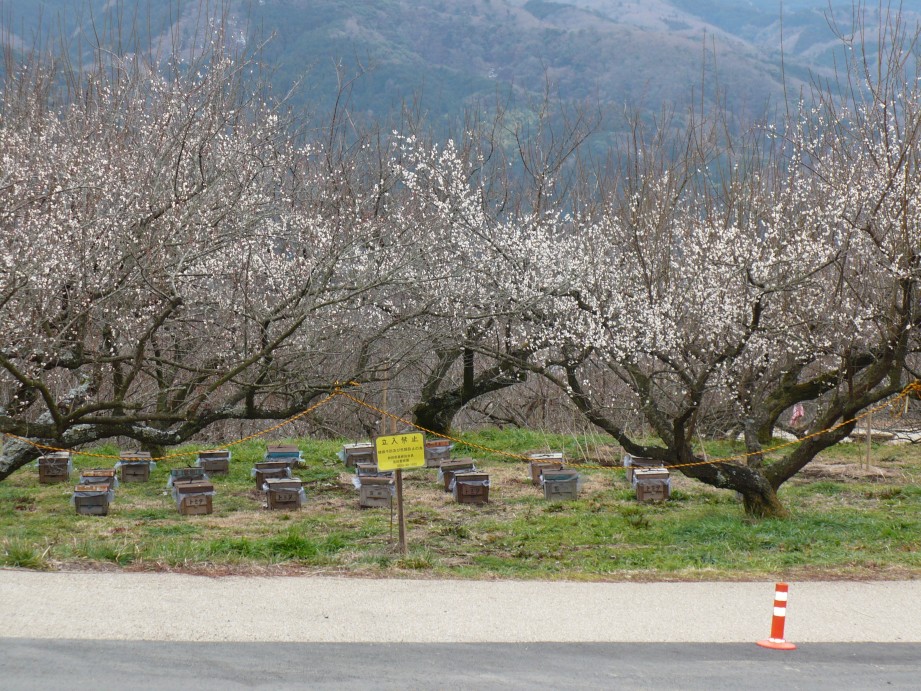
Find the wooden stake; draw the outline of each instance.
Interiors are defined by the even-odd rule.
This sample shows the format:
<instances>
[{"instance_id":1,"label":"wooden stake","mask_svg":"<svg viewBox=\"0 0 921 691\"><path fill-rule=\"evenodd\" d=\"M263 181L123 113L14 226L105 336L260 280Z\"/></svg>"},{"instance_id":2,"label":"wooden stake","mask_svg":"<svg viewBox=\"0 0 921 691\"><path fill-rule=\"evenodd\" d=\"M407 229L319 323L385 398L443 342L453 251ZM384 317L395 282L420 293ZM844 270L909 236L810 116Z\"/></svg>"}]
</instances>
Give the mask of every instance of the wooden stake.
<instances>
[{"instance_id":1,"label":"wooden stake","mask_svg":"<svg viewBox=\"0 0 921 691\"><path fill-rule=\"evenodd\" d=\"M403 495L402 469L395 469L395 479L398 525L398 541L400 554L406 557L407 551ZM389 382L389 366L384 384L382 409L387 412L387 406ZM396 420L394 417L388 416L390 421L390 433L395 435L397 431ZM391 541L392 539L392 501L391 503Z\"/></svg>"},{"instance_id":2,"label":"wooden stake","mask_svg":"<svg viewBox=\"0 0 921 691\"><path fill-rule=\"evenodd\" d=\"M868 471L870 467L871 447L871 439L872 417L872 412L867 416L866 421L867 428L866 431L866 468Z\"/></svg>"},{"instance_id":3,"label":"wooden stake","mask_svg":"<svg viewBox=\"0 0 921 691\"><path fill-rule=\"evenodd\" d=\"M405 529L403 493L402 469L395 469L396 499L397 499L398 519L399 549L401 555L406 556L407 552L407 547Z\"/></svg>"}]
</instances>

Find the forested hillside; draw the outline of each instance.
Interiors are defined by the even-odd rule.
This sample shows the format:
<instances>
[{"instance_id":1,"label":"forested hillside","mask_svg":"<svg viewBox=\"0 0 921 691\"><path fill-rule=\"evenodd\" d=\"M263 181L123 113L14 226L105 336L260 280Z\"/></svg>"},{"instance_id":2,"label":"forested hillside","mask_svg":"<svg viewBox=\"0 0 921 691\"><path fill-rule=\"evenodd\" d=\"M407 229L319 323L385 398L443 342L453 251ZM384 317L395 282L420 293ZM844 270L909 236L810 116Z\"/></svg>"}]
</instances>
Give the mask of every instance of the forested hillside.
<instances>
[{"instance_id":1,"label":"forested hillside","mask_svg":"<svg viewBox=\"0 0 921 691\"><path fill-rule=\"evenodd\" d=\"M275 67L274 84L280 92L302 79L294 103L320 111L328 110L336 97L338 83L363 75L349 85L350 109L378 118L398 113L407 103L437 128L457 122L465 108L478 106L490 113L499 101L514 112L548 91L565 102L597 104L607 113L623 111L624 105L654 113L669 103L681 108L704 92L706 100L725 99L731 112L746 119L770 116L784 100L783 75L791 98L814 77L830 78L841 44L833 29L846 34L852 24L850 0L835 0L831 5L821 0L793 0L783 3L767 0L740 3L732 0L393 0L231 0L222 4L232 37L241 44L271 37L264 57ZM43 32L65 32L76 51L82 36L85 51L100 35L109 42L116 33L128 42L137 33L155 49L179 35L188 47L201 40L203 18L220 4L190 0L168 3L136 3L130 0L8 0L3 6L3 25L16 44L28 46ZM916 18L921 2L904 2L904 16ZM617 130L616 118L606 118L601 130Z\"/></svg>"}]
</instances>

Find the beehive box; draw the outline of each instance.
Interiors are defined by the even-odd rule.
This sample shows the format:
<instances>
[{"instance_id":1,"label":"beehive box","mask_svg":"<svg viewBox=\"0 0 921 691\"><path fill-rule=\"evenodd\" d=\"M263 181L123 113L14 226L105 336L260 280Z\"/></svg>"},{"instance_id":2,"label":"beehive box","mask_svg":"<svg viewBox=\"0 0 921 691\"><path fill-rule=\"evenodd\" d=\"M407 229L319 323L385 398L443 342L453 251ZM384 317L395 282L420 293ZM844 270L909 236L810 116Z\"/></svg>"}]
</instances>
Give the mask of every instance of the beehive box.
<instances>
[{"instance_id":1,"label":"beehive box","mask_svg":"<svg viewBox=\"0 0 921 691\"><path fill-rule=\"evenodd\" d=\"M297 446L291 445L268 445L264 461L283 461L288 463L289 467L295 467L300 463L302 456L301 452Z\"/></svg>"},{"instance_id":2,"label":"beehive box","mask_svg":"<svg viewBox=\"0 0 921 691\"><path fill-rule=\"evenodd\" d=\"M626 476L626 480L634 485L634 470L640 468L661 468L664 464L663 462L655 459L633 456L629 454L625 454L623 458L623 465L625 469Z\"/></svg>"},{"instance_id":3,"label":"beehive box","mask_svg":"<svg viewBox=\"0 0 921 691\"><path fill-rule=\"evenodd\" d=\"M465 458L452 461L444 461L439 468L439 473L438 478L443 482L445 492L451 491L450 486L455 473L464 472L476 472L476 468L473 459L469 458Z\"/></svg>"},{"instance_id":4,"label":"beehive box","mask_svg":"<svg viewBox=\"0 0 921 691\"><path fill-rule=\"evenodd\" d=\"M266 505L269 510L296 510L300 508L305 498L302 480L295 478L270 478L265 481Z\"/></svg>"},{"instance_id":5,"label":"beehive box","mask_svg":"<svg viewBox=\"0 0 921 691\"><path fill-rule=\"evenodd\" d=\"M210 492L214 492L214 487L213 483L206 479L194 478L175 479L172 489L174 496L179 496L187 494Z\"/></svg>"},{"instance_id":6,"label":"beehive box","mask_svg":"<svg viewBox=\"0 0 921 691\"><path fill-rule=\"evenodd\" d=\"M425 467L440 467L443 462L450 460L450 456L452 445L449 440L430 440L425 442Z\"/></svg>"},{"instance_id":7,"label":"beehive box","mask_svg":"<svg viewBox=\"0 0 921 691\"><path fill-rule=\"evenodd\" d=\"M390 477L378 476L361 476L359 488L359 508L386 508L390 506L393 493L393 481Z\"/></svg>"},{"instance_id":8,"label":"beehive box","mask_svg":"<svg viewBox=\"0 0 921 691\"><path fill-rule=\"evenodd\" d=\"M198 453L197 464L207 475L225 475L229 474L229 465L231 458L231 453L229 450L217 449L202 450Z\"/></svg>"},{"instance_id":9,"label":"beehive box","mask_svg":"<svg viewBox=\"0 0 921 691\"><path fill-rule=\"evenodd\" d=\"M489 495L489 475L485 473L467 472L466 473L456 472L451 483L454 498L458 503L467 504L483 504L488 503Z\"/></svg>"},{"instance_id":10,"label":"beehive box","mask_svg":"<svg viewBox=\"0 0 921 691\"><path fill-rule=\"evenodd\" d=\"M542 482L545 499L553 501L578 500L579 492L580 474L575 471L561 471L545 470L542 475Z\"/></svg>"},{"instance_id":11,"label":"beehive box","mask_svg":"<svg viewBox=\"0 0 921 691\"><path fill-rule=\"evenodd\" d=\"M181 495L177 502L177 506L178 510L181 515L209 515L213 513L213 495L201 493L199 494L193 494Z\"/></svg>"},{"instance_id":12,"label":"beehive box","mask_svg":"<svg viewBox=\"0 0 921 691\"><path fill-rule=\"evenodd\" d=\"M670 496L670 478L668 469L662 468L635 468L633 475L633 482L636 492L637 500L643 502L666 501Z\"/></svg>"},{"instance_id":13,"label":"beehive box","mask_svg":"<svg viewBox=\"0 0 921 691\"><path fill-rule=\"evenodd\" d=\"M393 477L393 471L380 471L375 463L358 462L355 466L355 472L357 476L361 478L368 477L384 477L389 478Z\"/></svg>"},{"instance_id":14,"label":"beehive box","mask_svg":"<svg viewBox=\"0 0 921 691\"><path fill-rule=\"evenodd\" d=\"M108 484L78 484L74 490L73 501L77 514L84 515L107 515L109 510L113 492Z\"/></svg>"},{"instance_id":15,"label":"beehive box","mask_svg":"<svg viewBox=\"0 0 921 691\"><path fill-rule=\"evenodd\" d=\"M347 467L354 467L358 462L370 463L375 463L374 452L374 444L370 442L359 442L361 443L345 444L340 454L340 456Z\"/></svg>"},{"instance_id":16,"label":"beehive box","mask_svg":"<svg viewBox=\"0 0 921 691\"><path fill-rule=\"evenodd\" d=\"M129 461L121 460L119 464L120 477L121 481L126 483L139 482L147 482L150 477L150 461Z\"/></svg>"},{"instance_id":17,"label":"beehive box","mask_svg":"<svg viewBox=\"0 0 921 691\"><path fill-rule=\"evenodd\" d=\"M564 467L563 461L552 461L530 460L530 471L532 484L539 486L541 483L541 477L542 473L556 471L562 471Z\"/></svg>"},{"instance_id":18,"label":"beehive box","mask_svg":"<svg viewBox=\"0 0 921 691\"><path fill-rule=\"evenodd\" d=\"M149 480L151 468L151 453L143 451L124 451L119 454L120 459L117 465L119 472L120 481L128 483L133 482L146 482Z\"/></svg>"},{"instance_id":19,"label":"beehive box","mask_svg":"<svg viewBox=\"0 0 921 691\"><path fill-rule=\"evenodd\" d=\"M270 479L292 479L290 467L287 461L262 461L254 464L253 473L255 480L257 489L262 489L266 481Z\"/></svg>"},{"instance_id":20,"label":"beehive box","mask_svg":"<svg viewBox=\"0 0 921 691\"><path fill-rule=\"evenodd\" d=\"M80 485L94 485L105 484L111 489L115 489L116 479L116 471L114 468L108 469L86 469L81 471L80 476Z\"/></svg>"},{"instance_id":21,"label":"beehive box","mask_svg":"<svg viewBox=\"0 0 921 691\"><path fill-rule=\"evenodd\" d=\"M177 482L198 481L207 481L207 476L203 468L199 467L184 467L171 469L170 474L170 482L174 487Z\"/></svg>"},{"instance_id":22,"label":"beehive box","mask_svg":"<svg viewBox=\"0 0 921 691\"><path fill-rule=\"evenodd\" d=\"M198 479L176 479L173 484L173 493L179 513L183 515L207 515L213 513L213 503L214 487L212 483L206 480Z\"/></svg>"},{"instance_id":23,"label":"beehive box","mask_svg":"<svg viewBox=\"0 0 921 691\"><path fill-rule=\"evenodd\" d=\"M532 484L540 485L540 475L543 469L552 470L562 470L564 466L564 456L563 452L542 451L532 451L527 454L530 461L530 468Z\"/></svg>"},{"instance_id":24,"label":"beehive box","mask_svg":"<svg viewBox=\"0 0 921 691\"><path fill-rule=\"evenodd\" d=\"M49 484L67 482L69 481L72 468L72 458L70 452L54 452L42 456L38 458L39 478L40 484Z\"/></svg>"}]
</instances>

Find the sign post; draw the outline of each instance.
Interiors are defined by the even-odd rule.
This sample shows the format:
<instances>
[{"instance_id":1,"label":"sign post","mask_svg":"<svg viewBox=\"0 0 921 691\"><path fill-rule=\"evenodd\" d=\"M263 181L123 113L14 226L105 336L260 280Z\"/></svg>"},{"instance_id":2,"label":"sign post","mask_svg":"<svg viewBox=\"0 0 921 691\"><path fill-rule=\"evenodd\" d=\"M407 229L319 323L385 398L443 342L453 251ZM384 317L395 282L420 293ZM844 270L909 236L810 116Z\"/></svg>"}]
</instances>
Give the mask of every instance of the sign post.
<instances>
[{"instance_id":1,"label":"sign post","mask_svg":"<svg viewBox=\"0 0 921 691\"><path fill-rule=\"evenodd\" d=\"M407 433L378 436L375 440L375 454L379 471L395 471L396 494L398 514L399 546L401 554L405 555L407 550L405 535L405 527L402 484L402 469L406 468L425 467L425 447L424 434L417 432L407 432Z\"/></svg>"}]
</instances>

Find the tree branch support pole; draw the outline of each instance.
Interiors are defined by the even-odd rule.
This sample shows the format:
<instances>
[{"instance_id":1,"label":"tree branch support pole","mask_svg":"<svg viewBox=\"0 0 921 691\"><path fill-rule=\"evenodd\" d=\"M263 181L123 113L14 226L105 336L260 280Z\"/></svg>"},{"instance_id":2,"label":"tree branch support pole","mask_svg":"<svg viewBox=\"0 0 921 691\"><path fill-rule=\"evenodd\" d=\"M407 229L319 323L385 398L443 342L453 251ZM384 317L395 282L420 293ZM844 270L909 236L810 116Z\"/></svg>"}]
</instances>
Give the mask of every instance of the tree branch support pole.
<instances>
[{"instance_id":1,"label":"tree branch support pole","mask_svg":"<svg viewBox=\"0 0 921 691\"><path fill-rule=\"evenodd\" d=\"M865 459L866 469L870 470L871 452L871 440L872 418L872 412L867 416L866 423L866 455Z\"/></svg>"}]
</instances>

